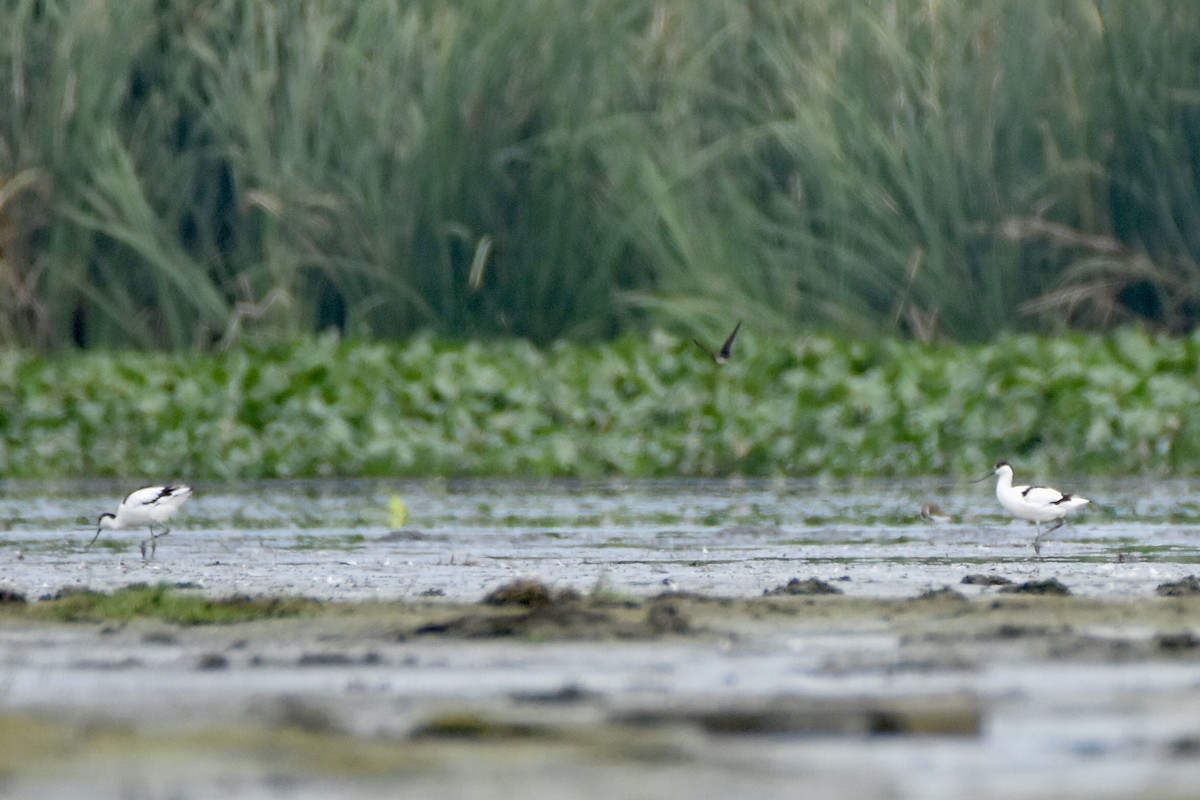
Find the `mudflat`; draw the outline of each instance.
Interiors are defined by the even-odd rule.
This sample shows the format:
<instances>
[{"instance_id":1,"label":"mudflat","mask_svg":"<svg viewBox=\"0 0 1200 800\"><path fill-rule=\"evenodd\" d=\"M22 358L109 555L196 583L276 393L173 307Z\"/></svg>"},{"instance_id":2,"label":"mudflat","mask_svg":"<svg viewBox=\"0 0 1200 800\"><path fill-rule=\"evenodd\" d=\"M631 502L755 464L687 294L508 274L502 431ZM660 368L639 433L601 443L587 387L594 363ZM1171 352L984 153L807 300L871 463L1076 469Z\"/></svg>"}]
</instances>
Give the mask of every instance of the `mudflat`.
<instances>
[{"instance_id":1,"label":"mudflat","mask_svg":"<svg viewBox=\"0 0 1200 800\"><path fill-rule=\"evenodd\" d=\"M842 489L793 484L480 486L275 486L223 493L203 486L151 560L139 557L136 535L104 537L86 553L88 515L112 492L0 498L0 513L17 514L4 503L44 510L7 530L0 579L0 794L17 797L496 797L728 797L737 793L840 798L1191 797L1200 781L1200 593L1191 496L1148 487L1095 492L1098 508L1046 539L1040 558L1031 551L1032 529L999 516L989 492L930 484ZM380 512L399 491L413 512L410 525L389 531ZM954 516L933 525L920 519L916 499L934 499Z\"/></svg>"}]
</instances>

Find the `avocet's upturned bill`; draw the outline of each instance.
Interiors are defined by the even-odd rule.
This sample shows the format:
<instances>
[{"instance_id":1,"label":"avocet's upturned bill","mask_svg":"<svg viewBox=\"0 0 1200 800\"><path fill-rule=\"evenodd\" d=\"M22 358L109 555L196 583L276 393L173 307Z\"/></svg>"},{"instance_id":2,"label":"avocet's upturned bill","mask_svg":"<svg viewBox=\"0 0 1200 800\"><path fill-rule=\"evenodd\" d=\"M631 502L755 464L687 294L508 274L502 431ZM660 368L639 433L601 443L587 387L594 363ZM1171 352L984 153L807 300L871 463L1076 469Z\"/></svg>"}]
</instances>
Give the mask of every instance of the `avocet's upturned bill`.
<instances>
[{"instance_id":1,"label":"avocet's upturned bill","mask_svg":"<svg viewBox=\"0 0 1200 800\"><path fill-rule=\"evenodd\" d=\"M146 558L146 544L150 545L151 557L156 551L157 539L170 533L165 524L192 493L192 489L184 485L143 487L132 492L119 504L116 514L105 512L98 517L97 531L87 548L92 546L103 530L116 530L148 526L151 536L140 544L142 556ZM162 533L155 533L155 524L163 527Z\"/></svg>"},{"instance_id":2,"label":"avocet's upturned bill","mask_svg":"<svg viewBox=\"0 0 1200 800\"><path fill-rule=\"evenodd\" d=\"M996 496L1001 506L1014 517L1034 522L1038 529L1033 545L1036 554L1040 555L1041 537L1061 527L1067 514L1073 510L1089 503L1090 499L1065 493L1050 487L1041 486L1013 485L1013 468L1009 463L1002 461L995 464L993 472L973 482L979 482L997 475ZM1052 521L1053 525L1043 533L1040 523Z\"/></svg>"}]
</instances>

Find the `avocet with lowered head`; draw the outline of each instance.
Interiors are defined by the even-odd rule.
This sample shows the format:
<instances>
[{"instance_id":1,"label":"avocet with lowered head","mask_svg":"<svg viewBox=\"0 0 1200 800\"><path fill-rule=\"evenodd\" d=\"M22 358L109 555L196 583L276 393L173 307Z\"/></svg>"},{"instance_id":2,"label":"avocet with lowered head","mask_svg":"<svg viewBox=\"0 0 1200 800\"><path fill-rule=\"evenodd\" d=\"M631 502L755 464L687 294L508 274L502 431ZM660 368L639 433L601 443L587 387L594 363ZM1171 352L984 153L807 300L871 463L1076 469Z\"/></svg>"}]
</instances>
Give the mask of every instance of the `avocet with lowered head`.
<instances>
[{"instance_id":1,"label":"avocet with lowered head","mask_svg":"<svg viewBox=\"0 0 1200 800\"><path fill-rule=\"evenodd\" d=\"M151 557L156 551L157 539L170 533L165 524L191 495L193 489L184 485L175 485L143 487L132 492L121 502L115 514L107 512L100 514L97 523L97 532L85 549L90 548L103 530L117 530L145 526L150 530L150 537L142 542L140 546L143 558L146 558L146 544L150 545ZM162 525L162 533L155 533L155 524Z\"/></svg>"}]
</instances>

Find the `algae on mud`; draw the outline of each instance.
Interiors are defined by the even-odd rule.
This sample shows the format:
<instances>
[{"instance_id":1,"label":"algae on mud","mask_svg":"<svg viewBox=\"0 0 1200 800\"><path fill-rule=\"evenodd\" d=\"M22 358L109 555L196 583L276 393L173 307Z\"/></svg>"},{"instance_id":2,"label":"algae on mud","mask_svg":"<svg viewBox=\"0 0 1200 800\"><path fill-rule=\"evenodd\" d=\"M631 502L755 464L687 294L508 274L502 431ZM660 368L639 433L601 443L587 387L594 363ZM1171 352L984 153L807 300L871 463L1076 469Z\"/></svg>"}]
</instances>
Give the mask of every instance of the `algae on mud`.
<instances>
[{"instance_id":1,"label":"algae on mud","mask_svg":"<svg viewBox=\"0 0 1200 800\"><path fill-rule=\"evenodd\" d=\"M56 791L89 779L100 798L117 797L131 779L168 793L186 784L202 797L220 785L229 797L268 797L274 776L285 774L292 789L338 786L346 794L372 797L385 786L427 787L474 770L467 797L484 797L498 775L543 797L557 784L541 769L550 759L587 776L616 770L624 781L650 780L672 765L686 765L693 777L677 776L676 789L725 784L775 793L814 784L814 764L835 753L855 753L854 764L825 763L822 797L861 797L857 771L890 777L882 785L910 790L900 796L952 797L960 770L990 780L1036 763L1059 763L1074 777L1056 784L1065 797L1095 796L1084 745L1122 760L1130 733L1101 734L1110 719L1137 718L1138 748L1154 742L1158 772L1180 782L1196 774L1197 764L1171 756L1186 739L1163 703L1188 713L1200 647L1184 634L1200 610L1200 597L1150 597L1134 600L1007 595L966 598L942 591L893 600L839 595L725 598L673 592L636 602L565 595L541 586L537 601L332 604L304 616L200 626L144 617L115 625L0 615L0 662L7 666L5 709L0 720L0 772L7 786ZM913 793L914 775L888 754L916 736L924 753L940 753L919 772L942 791ZM1037 721L1047 705L1077 712L1086 701L1091 727L1062 743L1066 731ZM689 624L668 630L645 624L654 609L669 605ZM1034 757L995 732L1015 725L1039 752ZM534 609L572 612L548 627L527 616ZM490 619L498 624L482 639L474 629L445 622ZM1145 690L1128 681L1132 669L1153 677ZM219 653L222 669L205 669L202 658ZM781 759L764 772L760 758L767 752ZM1088 700L1068 686L1076 674ZM526 598L538 587L514 586Z\"/></svg>"},{"instance_id":2,"label":"algae on mud","mask_svg":"<svg viewBox=\"0 0 1200 800\"><path fill-rule=\"evenodd\" d=\"M214 598L161 585L134 584L110 594L74 590L34 601L15 601L0 606L0 621L22 625L162 622L183 630L214 623L236 638L239 625L264 631L276 624L293 633L309 628L332 640L380 638L402 642L423 639L514 639L525 642L652 640L675 636L705 639L736 635L740 628L785 623L802 630L844 626L892 630L909 641L922 637L941 640L1086 635L1091 628L1126 628L1139 633L1120 640L1127 649L1133 642L1172 637L1187 620L1200 617L1200 593L1175 591L1176 583L1162 584L1159 594L1138 598L1075 597L1058 581L1016 583L995 575L999 593L968 597L947 586L905 598L849 597L816 579L791 581L803 589L765 592L761 597L737 598L671 590L643 598L614 597L601 589L587 596L524 579L497 588L475 603L437 599L361 603L321 602L309 598L280 596ZM970 575L962 583L977 583Z\"/></svg>"},{"instance_id":3,"label":"algae on mud","mask_svg":"<svg viewBox=\"0 0 1200 800\"><path fill-rule=\"evenodd\" d=\"M137 619L156 619L184 625L228 624L253 620L295 616L314 613L321 604L306 598L232 596L221 598L212 598L192 589L161 583L155 586L132 584L108 593L85 589L70 588L21 606L11 602L0 606L0 613L23 615L36 619L70 622L122 622Z\"/></svg>"},{"instance_id":4,"label":"algae on mud","mask_svg":"<svg viewBox=\"0 0 1200 800\"><path fill-rule=\"evenodd\" d=\"M91 531L71 527L112 490L101 484L6 487L0 516L33 509L34 522L12 526L0 567L0 686L4 718L47 725L45 751L8 775L4 787L26 795L120 797L134 784L150 794L261 800L287 787L337 796L436 796L491 797L498 781L529 797L564 796L580 785L672 796L712 793L853 798L1027 797L1050 770L1062 797L1095 798L1115 785L1180 798L1200 781L1200 762L1185 755L1197 736L1196 526L1169 521L1196 501L1187 481L1092 481L1088 488L1110 508L1059 530L1037 559L1030 546L1033 530L1000 517L992 493L948 481L828 482L744 481L651 483L381 482L256 484L208 488L156 560L141 560L134 540L110 551L81 551ZM53 621L55 587L90 588L105 621ZM199 625L222 611L220 598L257 597L247 621ZM401 493L419 529L388 530L389 497ZM917 515L927 497L956 512L956 521L932 527ZM207 744L224 740L245 746L231 756ZM194 611L167 614L173 599L186 599ZM1004 583L1044 593L1001 594ZM331 760L306 756L324 746ZM1070 595L1045 595L1060 583ZM833 588L841 594L792 594Z\"/></svg>"}]
</instances>

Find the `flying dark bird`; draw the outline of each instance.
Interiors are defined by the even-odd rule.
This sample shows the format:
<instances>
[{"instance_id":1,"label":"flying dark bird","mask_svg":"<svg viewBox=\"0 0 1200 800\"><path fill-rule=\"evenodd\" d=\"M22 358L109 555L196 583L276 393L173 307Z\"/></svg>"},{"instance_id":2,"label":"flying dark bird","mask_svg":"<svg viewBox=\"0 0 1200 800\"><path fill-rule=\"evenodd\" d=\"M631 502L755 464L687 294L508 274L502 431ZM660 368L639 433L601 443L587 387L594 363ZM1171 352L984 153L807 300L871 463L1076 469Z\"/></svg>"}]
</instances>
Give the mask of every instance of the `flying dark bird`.
<instances>
[{"instance_id":1,"label":"flying dark bird","mask_svg":"<svg viewBox=\"0 0 1200 800\"><path fill-rule=\"evenodd\" d=\"M718 365L724 365L730 360L733 344L742 323L743 322L739 321L718 352L712 352L702 343L697 339L693 339L694 343L702 350Z\"/></svg>"}]
</instances>

